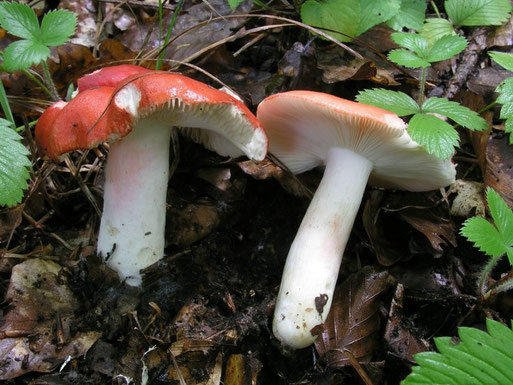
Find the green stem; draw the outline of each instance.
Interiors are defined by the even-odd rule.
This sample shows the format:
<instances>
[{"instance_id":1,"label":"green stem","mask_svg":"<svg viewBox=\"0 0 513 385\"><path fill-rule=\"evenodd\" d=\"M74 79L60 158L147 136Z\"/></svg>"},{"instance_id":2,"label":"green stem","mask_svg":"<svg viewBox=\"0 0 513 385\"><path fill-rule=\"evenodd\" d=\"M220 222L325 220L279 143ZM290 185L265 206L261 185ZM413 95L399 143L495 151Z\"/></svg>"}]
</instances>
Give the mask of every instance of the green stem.
<instances>
[{"instance_id":1,"label":"green stem","mask_svg":"<svg viewBox=\"0 0 513 385\"><path fill-rule=\"evenodd\" d=\"M40 87L49 97L53 99L55 97L54 96L46 86L43 82L42 82L35 76L29 71L27 69L23 69L22 72Z\"/></svg>"},{"instance_id":2,"label":"green stem","mask_svg":"<svg viewBox=\"0 0 513 385\"><path fill-rule=\"evenodd\" d=\"M160 70L162 66L162 60L163 62L166 47L170 39L178 14L180 11L184 0L179 0L177 5L176 6L170 23L167 32L164 42L163 46L156 64L156 70Z\"/></svg>"},{"instance_id":3,"label":"green stem","mask_svg":"<svg viewBox=\"0 0 513 385\"><path fill-rule=\"evenodd\" d=\"M436 14L438 18L441 18L441 16L437 7L435 3L433 2L435 1L430 1L430 3Z\"/></svg>"},{"instance_id":4,"label":"green stem","mask_svg":"<svg viewBox=\"0 0 513 385\"><path fill-rule=\"evenodd\" d=\"M483 269L481 273L481 275L479 279L478 286L479 294L483 296L484 297L486 297L486 287L485 287L487 279L495 266L500 257L501 256L497 257L491 257L490 259Z\"/></svg>"},{"instance_id":5,"label":"green stem","mask_svg":"<svg viewBox=\"0 0 513 385\"><path fill-rule=\"evenodd\" d=\"M2 107L4 113L8 121L9 120L13 125L13 127L15 127L15 123L14 119L8 100L5 88L4 89L3 83L4 82L0 81L0 103Z\"/></svg>"},{"instance_id":6,"label":"green stem","mask_svg":"<svg viewBox=\"0 0 513 385\"><path fill-rule=\"evenodd\" d=\"M61 100L61 99L53 81L47 65L46 61L41 61L42 65L45 81L46 82L48 87L51 94L52 99L55 101Z\"/></svg>"},{"instance_id":7,"label":"green stem","mask_svg":"<svg viewBox=\"0 0 513 385\"><path fill-rule=\"evenodd\" d=\"M424 100L425 85L427 72L427 68L425 67L422 68L420 83L419 98L419 107L421 113L422 111L422 107Z\"/></svg>"}]
</instances>

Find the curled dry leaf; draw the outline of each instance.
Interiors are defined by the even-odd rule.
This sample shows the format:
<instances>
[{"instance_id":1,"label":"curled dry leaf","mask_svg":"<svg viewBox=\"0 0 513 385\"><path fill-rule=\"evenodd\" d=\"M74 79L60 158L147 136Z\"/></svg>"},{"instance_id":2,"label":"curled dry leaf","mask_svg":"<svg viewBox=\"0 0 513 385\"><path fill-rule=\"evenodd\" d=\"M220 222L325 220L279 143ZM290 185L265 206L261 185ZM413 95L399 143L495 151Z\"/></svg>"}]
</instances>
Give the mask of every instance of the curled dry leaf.
<instances>
[{"instance_id":1,"label":"curled dry leaf","mask_svg":"<svg viewBox=\"0 0 513 385\"><path fill-rule=\"evenodd\" d=\"M386 293L393 283L393 278L385 271L377 271L371 267L364 267L361 271L353 274L346 279L335 291L332 307L324 325L324 329L315 342L315 346L321 358L334 368L340 368L350 364L348 355L343 352L348 351L360 362L369 362L378 343L380 325L379 310L379 301L382 295Z\"/></svg>"},{"instance_id":2,"label":"curled dry leaf","mask_svg":"<svg viewBox=\"0 0 513 385\"><path fill-rule=\"evenodd\" d=\"M79 305L68 286L66 277L62 272L62 268L54 262L37 259L31 259L14 266L5 299L10 302L11 308L5 316L5 322L0 329L0 379L10 379L31 371L50 372L67 358L81 356L95 343L102 333L94 331L88 332L77 332L72 335L71 324L74 318L73 313Z\"/></svg>"},{"instance_id":3,"label":"curled dry leaf","mask_svg":"<svg viewBox=\"0 0 513 385\"><path fill-rule=\"evenodd\" d=\"M485 217L484 188L483 183L458 179L450 187L449 194L456 193L456 195L452 203L450 211L451 215L467 218L474 216Z\"/></svg>"}]
</instances>

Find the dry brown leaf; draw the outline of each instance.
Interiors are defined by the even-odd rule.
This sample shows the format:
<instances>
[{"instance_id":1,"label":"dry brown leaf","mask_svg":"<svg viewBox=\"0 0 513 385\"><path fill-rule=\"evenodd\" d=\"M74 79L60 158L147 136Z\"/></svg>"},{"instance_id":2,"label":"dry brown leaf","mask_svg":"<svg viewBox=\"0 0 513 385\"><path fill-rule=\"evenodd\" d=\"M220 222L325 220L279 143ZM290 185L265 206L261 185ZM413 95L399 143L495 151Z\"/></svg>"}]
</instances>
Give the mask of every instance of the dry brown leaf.
<instances>
[{"instance_id":1,"label":"dry brown leaf","mask_svg":"<svg viewBox=\"0 0 513 385\"><path fill-rule=\"evenodd\" d=\"M69 41L72 43L89 47L93 47L96 43L96 18L97 20L95 2L92 0L63 0L59 2L59 8L68 10L75 13L77 17L77 26L75 32Z\"/></svg>"},{"instance_id":2,"label":"dry brown leaf","mask_svg":"<svg viewBox=\"0 0 513 385\"><path fill-rule=\"evenodd\" d=\"M67 278L62 272L62 268L54 262L37 259L30 259L13 267L10 283L5 297L10 303L11 308L5 316L5 322L0 329L0 333L3 337L0 341L0 379L10 379L31 371L47 372L51 371L68 357L77 357L83 355L94 343L101 336L100 332L93 331L84 333L79 332L72 336L70 334L70 325L73 319L73 313L79 306L67 284Z\"/></svg>"},{"instance_id":3,"label":"dry brown leaf","mask_svg":"<svg viewBox=\"0 0 513 385\"><path fill-rule=\"evenodd\" d=\"M262 367L262 365L256 358L240 354L231 354L226 363L224 378L224 385L250 385L257 384L258 375Z\"/></svg>"},{"instance_id":4,"label":"dry brown leaf","mask_svg":"<svg viewBox=\"0 0 513 385\"><path fill-rule=\"evenodd\" d=\"M511 145L509 143L509 135L501 133L496 135L491 135L488 142L486 154L486 168L483 173L485 185L494 189L506 202L510 208L513 208L513 153Z\"/></svg>"},{"instance_id":5,"label":"dry brown leaf","mask_svg":"<svg viewBox=\"0 0 513 385\"><path fill-rule=\"evenodd\" d=\"M411 332L403 327L403 310L404 288L402 284L398 284L392 302L389 313L389 318L386 326L384 338L388 343L391 350L398 356L413 363L414 361L413 355L417 353L429 350L429 344L424 340L416 338Z\"/></svg>"},{"instance_id":6,"label":"dry brown leaf","mask_svg":"<svg viewBox=\"0 0 513 385\"><path fill-rule=\"evenodd\" d=\"M321 358L334 368L340 368L350 364L348 356L343 352L348 351L360 362L369 362L378 343L380 325L379 310L379 301L382 295L388 291L394 281L386 271L378 271L371 267L367 266L360 271L351 275L336 289L331 309L324 325L324 329L315 342L315 346Z\"/></svg>"},{"instance_id":7,"label":"dry brown leaf","mask_svg":"<svg viewBox=\"0 0 513 385\"><path fill-rule=\"evenodd\" d=\"M8 240L15 229L21 224L22 219L23 205L19 205L12 208L7 208L0 211L0 242L4 242Z\"/></svg>"}]
</instances>

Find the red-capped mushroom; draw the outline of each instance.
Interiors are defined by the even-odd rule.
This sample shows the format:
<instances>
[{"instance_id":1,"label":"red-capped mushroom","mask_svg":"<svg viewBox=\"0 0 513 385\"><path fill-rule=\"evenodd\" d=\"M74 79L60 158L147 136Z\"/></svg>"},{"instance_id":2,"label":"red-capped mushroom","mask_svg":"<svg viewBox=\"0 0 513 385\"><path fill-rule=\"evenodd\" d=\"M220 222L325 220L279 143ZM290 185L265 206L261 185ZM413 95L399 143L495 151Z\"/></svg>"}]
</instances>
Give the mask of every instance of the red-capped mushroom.
<instances>
[{"instance_id":1,"label":"red-capped mushroom","mask_svg":"<svg viewBox=\"0 0 513 385\"><path fill-rule=\"evenodd\" d=\"M270 151L294 173L300 173L321 165L326 165L323 178L304 217L288 255L276 304L273 325L274 335L283 343L293 348L301 348L310 345L316 338L316 326L323 323L329 311L343 253L367 183L377 186L415 191L433 190L450 184L454 181L455 169L451 161L443 161L428 153L409 137L405 123L395 114L378 108L357 103L322 93L307 91L292 91L271 96L259 104L257 115L269 137Z\"/></svg>"},{"instance_id":2,"label":"red-capped mushroom","mask_svg":"<svg viewBox=\"0 0 513 385\"><path fill-rule=\"evenodd\" d=\"M247 155L250 159L260 160L265 157L267 149L267 138L258 121L245 105L227 94L202 83L181 75L158 71L135 70L135 74L126 78L115 88L104 85L105 76L100 72L92 75L85 87L82 82L79 94L68 103L58 102L53 105L41 116L36 127L36 140L39 148L47 157L57 160L71 150L93 148L103 142L111 142L105 174L104 203L97 250L106 258L107 264L119 272L120 276L132 285L141 285L140 270L155 262L163 256L166 206L166 193L168 180L170 135L173 127L177 127L198 142L222 155L229 156ZM111 66L108 71L115 71Z\"/></svg>"}]
</instances>

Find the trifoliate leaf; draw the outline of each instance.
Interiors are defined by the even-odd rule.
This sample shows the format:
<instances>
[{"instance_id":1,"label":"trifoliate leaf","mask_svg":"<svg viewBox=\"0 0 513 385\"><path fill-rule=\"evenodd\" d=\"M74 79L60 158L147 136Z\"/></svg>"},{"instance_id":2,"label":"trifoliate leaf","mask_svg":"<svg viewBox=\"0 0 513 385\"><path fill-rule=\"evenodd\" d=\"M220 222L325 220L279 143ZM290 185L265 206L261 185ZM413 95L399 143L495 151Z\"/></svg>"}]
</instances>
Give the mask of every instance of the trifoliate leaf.
<instances>
[{"instance_id":1,"label":"trifoliate leaf","mask_svg":"<svg viewBox=\"0 0 513 385\"><path fill-rule=\"evenodd\" d=\"M422 111L426 113L436 113L447 117L464 127L474 130L486 130L489 128L487 122L474 111L456 102L450 101L444 98L439 98L433 97L426 100L423 105Z\"/></svg>"},{"instance_id":2,"label":"trifoliate leaf","mask_svg":"<svg viewBox=\"0 0 513 385\"><path fill-rule=\"evenodd\" d=\"M421 58L426 58L428 51L428 43L427 39L422 36L418 34L410 33L404 33L401 32L397 33L392 33L390 36L393 41L402 47L410 50L417 54Z\"/></svg>"},{"instance_id":3,"label":"trifoliate leaf","mask_svg":"<svg viewBox=\"0 0 513 385\"><path fill-rule=\"evenodd\" d=\"M513 54L509 53L492 51L488 52L489 56L497 63L509 71L513 71Z\"/></svg>"},{"instance_id":4,"label":"trifoliate leaf","mask_svg":"<svg viewBox=\"0 0 513 385\"><path fill-rule=\"evenodd\" d=\"M306 0L301 7L301 17L303 22L311 26L329 29L347 34L343 35L335 32L326 31L326 33L339 40L347 42L374 26L387 20L398 12L400 5L400 0L385 0L377 2L374 0L325 0L321 1L313 0Z\"/></svg>"},{"instance_id":5,"label":"trifoliate leaf","mask_svg":"<svg viewBox=\"0 0 513 385\"><path fill-rule=\"evenodd\" d=\"M391 51L388 56L389 59L397 64L412 68L427 67L431 66L429 62L421 58L413 52L403 49L397 49Z\"/></svg>"},{"instance_id":6,"label":"trifoliate leaf","mask_svg":"<svg viewBox=\"0 0 513 385\"><path fill-rule=\"evenodd\" d=\"M438 40L434 42L427 56L426 60L430 62L436 62L449 59L464 50L468 44L466 40L462 37L455 35L447 35L442 37Z\"/></svg>"},{"instance_id":7,"label":"trifoliate leaf","mask_svg":"<svg viewBox=\"0 0 513 385\"><path fill-rule=\"evenodd\" d=\"M56 46L64 44L74 32L77 24L77 18L75 14L66 10L54 10L44 15L41 25L41 29L42 43L48 46Z\"/></svg>"},{"instance_id":8,"label":"trifoliate leaf","mask_svg":"<svg viewBox=\"0 0 513 385\"><path fill-rule=\"evenodd\" d=\"M441 337L435 338L435 343L440 353L432 352L417 353L414 357L419 365L412 368L412 372L406 379L402 381L400 385L430 385L434 384L457 385L499 385L513 383L513 331L507 327L494 320L486 319L488 333L475 328L461 327L457 330L461 341L456 344L450 337Z\"/></svg>"},{"instance_id":9,"label":"trifoliate leaf","mask_svg":"<svg viewBox=\"0 0 513 385\"><path fill-rule=\"evenodd\" d=\"M513 144L513 78L507 78L496 88L496 92L498 92L499 96L496 101L504 105L501 107L500 116L501 119L506 119L505 124L505 132L510 134L509 141L510 144Z\"/></svg>"},{"instance_id":10,"label":"trifoliate leaf","mask_svg":"<svg viewBox=\"0 0 513 385\"><path fill-rule=\"evenodd\" d=\"M425 16L426 8L427 6L425 0L402 0L399 11L391 18L387 20L387 24L393 29L397 31L401 31L404 27L418 31L422 28L422 26Z\"/></svg>"},{"instance_id":11,"label":"trifoliate leaf","mask_svg":"<svg viewBox=\"0 0 513 385\"><path fill-rule=\"evenodd\" d=\"M448 159L453 155L455 146L458 144L459 136L456 130L451 125L439 118L432 115L421 113L413 115L409 123L408 130L412 139L425 148L427 152L436 156L442 159Z\"/></svg>"},{"instance_id":12,"label":"trifoliate leaf","mask_svg":"<svg viewBox=\"0 0 513 385\"><path fill-rule=\"evenodd\" d=\"M10 122L0 118L0 205L4 205L13 206L20 202L23 196L23 190L27 188L27 180L29 177L28 169L30 168L31 164L27 156L29 152L21 142L21 136L14 131L10 126Z\"/></svg>"},{"instance_id":13,"label":"trifoliate leaf","mask_svg":"<svg viewBox=\"0 0 513 385\"><path fill-rule=\"evenodd\" d=\"M4 2L0 2L0 25L12 35L25 39L36 41L40 40L40 32L38 19L33 9L26 4L15 2Z\"/></svg>"},{"instance_id":14,"label":"trifoliate leaf","mask_svg":"<svg viewBox=\"0 0 513 385\"><path fill-rule=\"evenodd\" d=\"M50 49L41 43L29 40L21 40L10 44L4 51L4 66L9 71L17 70L27 68L34 64L38 64L43 60L45 60L50 54Z\"/></svg>"},{"instance_id":15,"label":"trifoliate leaf","mask_svg":"<svg viewBox=\"0 0 513 385\"><path fill-rule=\"evenodd\" d=\"M445 9L449 18L457 25L462 26L476 26L499 25L507 22L512 8L510 0L447 0L445 3Z\"/></svg>"},{"instance_id":16,"label":"trifoliate leaf","mask_svg":"<svg viewBox=\"0 0 513 385\"><path fill-rule=\"evenodd\" d=\"M356 97L357 101L361 103L375 106L395 113L400 116L402 116L414 114L420 111L419 107L415 100L406 94L402 92L380 89L369 89L358 92L360 93Z\"/></svg>"},{"instance_id":17,"label":"trifoliate leaf","mask_svg":"<svg viewBox=\"0 0 513 385\"><path fill-rule=\"evenodd\" d=\"M495 226L483 218L471 218L464 222L461 233L479 249L483 252L491 256L496 257L507 254L511 264L513 265L513 213L498 193L489 187L487 190L487 202L490 209L490 213L494 222Z\"/></svg>"}]
</instances>

